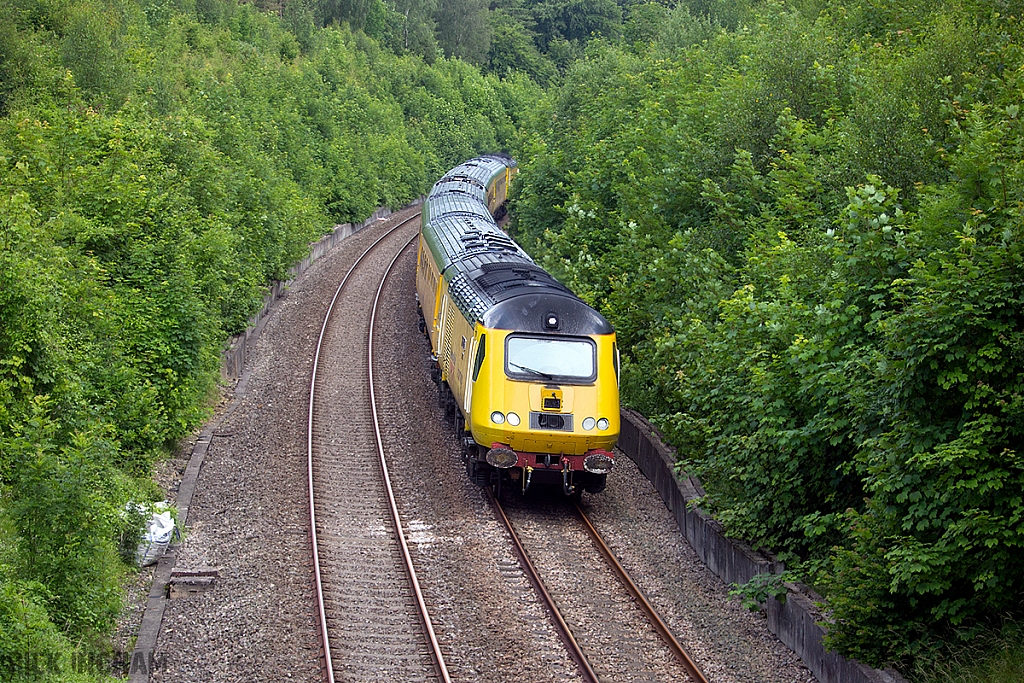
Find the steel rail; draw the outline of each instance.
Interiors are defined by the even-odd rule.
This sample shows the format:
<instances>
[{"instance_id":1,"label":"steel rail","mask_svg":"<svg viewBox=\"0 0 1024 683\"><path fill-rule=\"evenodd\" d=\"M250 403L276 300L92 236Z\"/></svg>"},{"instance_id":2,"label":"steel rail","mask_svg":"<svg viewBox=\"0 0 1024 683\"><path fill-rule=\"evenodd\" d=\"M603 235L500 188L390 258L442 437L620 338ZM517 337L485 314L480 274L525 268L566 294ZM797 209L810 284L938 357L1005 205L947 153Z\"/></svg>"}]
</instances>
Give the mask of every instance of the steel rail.
<instances>
[{"instance_id":1,"label":"steel rail","mask_svg":"<svg viewBox=\"0 0 1024 683\"><path fill-rule=\"evenodd\" d=\"M373 355L374 325L383 289L389 275L399 259L418 237L417 235L395 256L382 278L376 294L371 312L368 348L369 357L368 368L368 376L370 395L370 404L379 458L379 462L393 520L409 579L412 586L423 623L429 639L438 673L444 683L451 683L451 679L427 609L405 536L400 514L396 502L388 468L381 435L374 388L373 369Z\"/></svg>"},{"instance_id":2,"label":"steel rail","mask_svg":"<svg viewBox=\"0 0 1024 683\"><path fill-rule=\"evenodd\" d=\"M557 607L553 598L547 590L536 569L529 557L504 509L491 490L486 488L487 496L504 524L512 540L517 554L526 572L528 578L534 588L544 601L554 621L555 627L568 650L570 657L574 660L588 683L600 683L598 676L592 668Z\"/></svg>"},{"instance_id":3,"label":"steel rail","mask_svg":"<svg viewBox=\"0 0 1024 683\"><path fill-rule=\"evenodd\" d=\"M653 626L659 633L681 664L696 683L709 683L692 659L659 616L640 588L635 584L623 566L619 562L583 510L576 504L576 509L595 545L616 574L626 589L630 592Z\"/></svg>"},{"instance_id":4,"label":"steel rail","mask_svg":"<svg viewBox=\"0 0 1024 683\"><path fill-rule=\"evenodd\" d=\"M311 373L307 430L307 465L310 523L310 533L317 603L317 617L324 657L325 680L329 683L335 683L324 601L322 575L320 564L317 536L313 471L313 426L316 382L321 351L329 320L341 293L351 275L367 255L389 236L413 220L419 218L418 214L403 221L380 237L364 251L346 273L336 290L326 312L316 346Z\"/></svg>"}]
</instances>

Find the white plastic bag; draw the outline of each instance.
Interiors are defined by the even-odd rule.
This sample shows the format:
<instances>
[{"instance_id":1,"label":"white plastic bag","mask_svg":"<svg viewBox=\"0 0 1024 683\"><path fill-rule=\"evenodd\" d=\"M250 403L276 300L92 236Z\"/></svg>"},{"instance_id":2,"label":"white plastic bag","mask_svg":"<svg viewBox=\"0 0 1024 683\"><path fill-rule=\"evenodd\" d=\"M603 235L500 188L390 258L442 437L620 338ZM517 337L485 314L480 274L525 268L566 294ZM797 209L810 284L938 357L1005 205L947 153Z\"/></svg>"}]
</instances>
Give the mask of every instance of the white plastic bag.
<instances>
[{"instance_id":1,"label":"white plastic bag","mask_svg":"<svg viewBox=\"0 0 1024 683\"><path fill-rule=\"evenodd\" d=\"M166 550L175 532L175 523L168 504L165 502L154 505L152 514L146 530L143 534L139 545L136 551L136 563L141 567L153 565Z\"/></svg>"}]
</instances>

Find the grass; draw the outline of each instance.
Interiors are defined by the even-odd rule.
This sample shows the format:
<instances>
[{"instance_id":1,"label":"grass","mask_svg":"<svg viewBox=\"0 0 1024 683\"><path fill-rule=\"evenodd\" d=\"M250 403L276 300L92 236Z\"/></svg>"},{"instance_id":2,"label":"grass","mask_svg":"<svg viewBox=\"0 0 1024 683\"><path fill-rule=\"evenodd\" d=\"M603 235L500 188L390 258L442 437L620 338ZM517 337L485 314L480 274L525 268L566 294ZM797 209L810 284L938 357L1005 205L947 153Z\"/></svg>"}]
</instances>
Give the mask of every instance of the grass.
<instances>
[{"instance_id":1,"label":"grass","mask_svg":"<svg viewBox=\"0 0 1024 683\"><path fill-rule=\"evenodd\" d=\"M1009 619L998 629L987 630L969 642L950 646L941 657L927 663L920 663L908 677L915 683L1007 683L1024 682L1024 625Z\"/></svg>"}]
</instances>

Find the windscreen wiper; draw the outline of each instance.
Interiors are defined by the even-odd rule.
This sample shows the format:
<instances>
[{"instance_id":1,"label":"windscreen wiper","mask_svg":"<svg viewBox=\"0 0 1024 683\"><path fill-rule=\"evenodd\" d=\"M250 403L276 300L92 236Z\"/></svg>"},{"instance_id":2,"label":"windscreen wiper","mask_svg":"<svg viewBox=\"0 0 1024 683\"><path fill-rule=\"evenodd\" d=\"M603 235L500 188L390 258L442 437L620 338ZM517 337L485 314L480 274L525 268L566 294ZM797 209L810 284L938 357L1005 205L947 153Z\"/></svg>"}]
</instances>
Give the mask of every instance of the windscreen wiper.
<instances>
[{"instance_id":1,"label":"windscreen wiper","mask_svg":"<svg viewBox=\"0 0 1024 683\"><path fill-rule=\"evenodd\" d=\"M536 376L539 376L546 379L553 379L553 375L528 367L520 365L511 362L507 362L509 366L520 370Z\"/></svg>"}]
</instances>

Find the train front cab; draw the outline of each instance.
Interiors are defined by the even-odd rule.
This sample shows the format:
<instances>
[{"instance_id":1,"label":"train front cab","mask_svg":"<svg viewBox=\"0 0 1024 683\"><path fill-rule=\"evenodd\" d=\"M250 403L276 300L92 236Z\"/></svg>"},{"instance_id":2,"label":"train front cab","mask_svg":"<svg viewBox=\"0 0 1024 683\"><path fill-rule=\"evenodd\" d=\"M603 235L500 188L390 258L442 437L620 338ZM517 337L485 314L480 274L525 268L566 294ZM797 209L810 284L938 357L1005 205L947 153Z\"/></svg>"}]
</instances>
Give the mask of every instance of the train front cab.
<instances>
[{"instance_id":1,"label":"train front cab","mask_svg":"<svg viewBox=\"0 0 1024 683\"><path fill-rule=\"evenodd\" d=\"M477 446L468 463L470 474L479 484L494 480L524 491L537 482L559 482L567 495L604 490L606 475L614 465L613 451L619 432L618 358L614 332L604 319L579 301L561 297L540 297L546 300L518 310L511 316L516 325L501 325L501 309L476 326L469 367L471 384L468 427ZM541 319L538 325L522 325L521 312L532 309L528 317ZM579 307L587 309L581 319Z\"/></svg>"}]
</instances>

